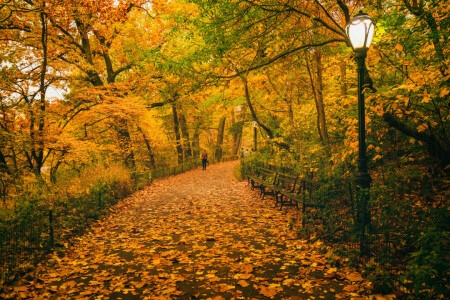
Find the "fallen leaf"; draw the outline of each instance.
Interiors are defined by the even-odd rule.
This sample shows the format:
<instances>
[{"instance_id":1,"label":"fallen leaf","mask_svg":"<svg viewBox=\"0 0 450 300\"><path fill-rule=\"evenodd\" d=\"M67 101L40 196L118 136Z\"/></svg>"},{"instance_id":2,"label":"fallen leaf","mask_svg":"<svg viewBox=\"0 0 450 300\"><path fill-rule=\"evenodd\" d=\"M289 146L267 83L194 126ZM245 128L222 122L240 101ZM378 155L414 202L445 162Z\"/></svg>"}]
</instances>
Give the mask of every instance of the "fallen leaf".
<instances>
[{"instance_id":1,"label":"fallen leaf","mask_svg":"<svg viewBox=\"0 0 450 300\"><path fill-rule=\"evenodd\" d=\"M356 272L352 272L352 273L346 275L346 277L349 281L356 282L362 281L364 280L360 273Z\"/></svg>"},{"instance_id":2,"label":"fallen leaf","mask_svg":"<svg viewBox=\"0 0 450 300\"><path fill-rule=\"evenodd\" d=\"M348 285L344 287L343 290L349 292L354 292L358 290L359 289L359 285Z\"/></svg>"},{"instance_id":3,"label":"fallen leaf","mask_svg":"<svg viewBox=\"0 0 450 300\"><path fill-rule=\"evenodd\" d=\"M242 272L248 274L253 272L253 266L250 264L245 265L242 269Z\"/></svg>"},{"instance_id":4,"label":"fallen leaf","mask_svg":"<svg viewBox=\"0 0 450 300\"><path fill-rule=\"evenodd\" d=\"M236 283L239 285L243 287L247 287L249 285L246 281L242 280L240 280Z\"/></svg>"},{"instance_id":5,"label":"fallen leaf","mask_svg":"<svg viewBox=\"0 0 450 300\"><path fill-rule=\"evenodd\" d=\"M275 289L267 288L263 286L261 286L260 290L260 294L267 297L273 298L277 293L277 291Z\"/></svg>"}]
</instances>

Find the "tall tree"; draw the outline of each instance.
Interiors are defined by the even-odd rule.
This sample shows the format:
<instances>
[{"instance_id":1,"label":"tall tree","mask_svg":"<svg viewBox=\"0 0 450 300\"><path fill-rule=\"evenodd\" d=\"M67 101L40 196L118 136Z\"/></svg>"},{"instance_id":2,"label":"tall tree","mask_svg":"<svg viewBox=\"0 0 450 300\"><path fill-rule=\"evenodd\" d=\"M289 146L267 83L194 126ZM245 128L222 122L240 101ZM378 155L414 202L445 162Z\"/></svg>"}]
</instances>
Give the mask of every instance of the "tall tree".
<instances>
[{"instance_id":1,"label":"tall tree","mask_svg":"<svg viewBox=\"0 0 450 300\"><path fill-rule=\"evenodd\" d=\"M181 143L181 137L180 132L179 119L177 106L174 102L172 105L173 126L174 130L176 147L178 161L178 165L183 163L183 149Z\"/></svg>"},{"instance_id":2,"label":"tall tree","mask_svg":"<svg viewBox=\"0 0 450 300\"><path fill-rule=\"evenodd\" d=\"M311 87L316 107L317 115L317 123L318 133L324 145L328 144L328 133L325 115L325 111L323 98L323 91L324 93L323 84L323 75L322 55L318 49L316 49L313 55L315 63L316 64L312 64L311 60L307 54L306 63L310 79ZM316 72L313 72L313 67L315 67ZM316 76L312 75L315 73Z\"/></svg>"},{"instance_id":3,"label":"tall tree","mask_svg":"<svg viewBox=\"0 0 450 300\"><path fill-rule=\"evenodd\" d=\"M222 150L224 135L225 129L225 125L226 117L224 116L222 116L219 121L218 131L216 145L215 158L218 160L222 159L223 149Z\"/></svg>"},{"instance_id":4,"label":"tall tree","mask_svg":"<svg viewBox=\"0 0 450 300\"><path fill-rule=\"evenodd\" d=\"M181 133L182 140L182 144L184 160L189 160L192 156L192 151L191 149L190 138L187 123L185 115L183 113L179 113L179 122Z\"/></svg>"}]
</instances>

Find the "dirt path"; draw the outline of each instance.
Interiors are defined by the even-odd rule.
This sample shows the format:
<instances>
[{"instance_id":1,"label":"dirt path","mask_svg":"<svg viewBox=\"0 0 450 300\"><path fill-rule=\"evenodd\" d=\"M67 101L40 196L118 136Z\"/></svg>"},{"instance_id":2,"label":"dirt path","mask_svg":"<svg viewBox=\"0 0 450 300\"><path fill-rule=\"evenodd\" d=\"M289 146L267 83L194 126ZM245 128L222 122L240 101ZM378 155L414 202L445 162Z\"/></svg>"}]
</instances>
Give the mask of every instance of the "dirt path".
<instances>
[{"instance_id":1,"label":"dirt path","mask_svg":"<svg viewBox=\"0 0 450 300\"><path fill-rule=\"evenodd\" d=\"M321 254L317 242L314 246L295 237L295 232L288 230L290 215L273 208L274 202L270 200L261 201L256 193L251 191L246 182L238 182L232 175L233 168L239 162L228 162L208 167L206 171L199 169L157 181L151 186L135 194L123 202L111 216L93 226L91 232L82 237L62 258L54 257L7 294L0 295L0 298L71 299L282 299L331 299L356 297L368 287L359 274L347 268L332 268L327 262L326 253Z\"/></svg>"}]
</instances>

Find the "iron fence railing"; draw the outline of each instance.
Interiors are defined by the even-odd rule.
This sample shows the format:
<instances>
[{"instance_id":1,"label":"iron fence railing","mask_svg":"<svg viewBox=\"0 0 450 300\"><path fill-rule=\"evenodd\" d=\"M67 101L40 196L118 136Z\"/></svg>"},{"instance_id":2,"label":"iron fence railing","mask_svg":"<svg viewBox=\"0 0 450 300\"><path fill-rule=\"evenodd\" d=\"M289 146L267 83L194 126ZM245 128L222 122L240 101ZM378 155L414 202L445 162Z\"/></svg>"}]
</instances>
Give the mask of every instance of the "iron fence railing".
<instances>
[{"instance_id":1,"label":"iron fence railing","mask_svg":"<svg viewBox=\"0 0 450 300\"><path fill-rule=\"evenodd\" d=\"M395 195L386 191L379 192L375 189L371 192L366 223L367 227L362 230L358 225L358 205L357 192L352 179L336 178L329 178L324 179L314 178L309 186L303 191L307 200L309 196L313 205L304 206L300 205L302 226L299 230L299 235L315 236L331 246L337 256L348 258L348 262L370 268L376 274L390 274L390 287L405 292L407 288L401 274L405 273L405 266L415 249L414 244L418 237L413 235L419 232L420 222L411 218L402 218L402 214L413 214L413 208L405 206L404 210L393 211L393 207L399 202ZM241 164L241 170L245 173L250 174L255 171L256 166L244 160ZM257 165L281 172L285 172L296 175L292 169L283 168L259 163ZM386 194L391 195L390 200L386 199Z\"/></svg>"},{"instance_id":2,"label":"iron fence railing","mask_svg":"<svg viewBox=\"0 0 450 300\"><path fill-rule=\"evenodd\" d=\"M157 169L151 171L151 178L154 179L175 175L197 168L201 166L201 161L199 160L192 160L181 164L180 164L176 166L168 167ZM211 164L217 163L234 160L238 159L238 157L233 155L234 156L223 156L222 158L218 159L214 159L209 162Z\"/></svg>"},{"instance_id":3,"label":"iron fence railing","mask_svg":"<svg viewBox=\"0 0 450 300\"><path fill-rule=\"evenodd\" d=\"M21 224L4 224L0 230L0 283L13 279L15 275L27 270L36 264L49 249L50 245L49 240L45 238L43 233L46 229L46 226L42 224L36 223L27 224L26 222Z\"/></svg>"}]
</instances>

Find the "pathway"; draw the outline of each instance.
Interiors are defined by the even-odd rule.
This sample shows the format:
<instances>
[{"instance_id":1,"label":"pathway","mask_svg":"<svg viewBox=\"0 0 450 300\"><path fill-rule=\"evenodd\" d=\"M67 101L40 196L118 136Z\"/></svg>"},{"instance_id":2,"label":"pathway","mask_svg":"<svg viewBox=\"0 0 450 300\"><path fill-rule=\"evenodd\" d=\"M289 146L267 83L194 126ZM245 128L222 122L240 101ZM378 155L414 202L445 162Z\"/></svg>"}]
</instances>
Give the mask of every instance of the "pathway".
<instances>
[{"instance_id":1,"label":"pathway","mask_svg":"<svg viewBox=\"0 0 450 300\"><path fill-rule=\"evenodd\" d=\"M348 268L332 268L327 261L327 250L318 241L314 244L298 239L288 225L292 216L273 208L274 201L261 201L256 192L252 192L246 182L239 182L231 175L238 162L227 162L207 167L206 171L199 169L160 180L143 190L136 193L118 205L114 213L92 227L91 231L82 237L60 258L55 255L44 265L22 280L20 284L7 294L0 295L0 298L71 299L275 299L331 299L356 297L368 287L359 274Z\"/></svg>"}]
</instances>

